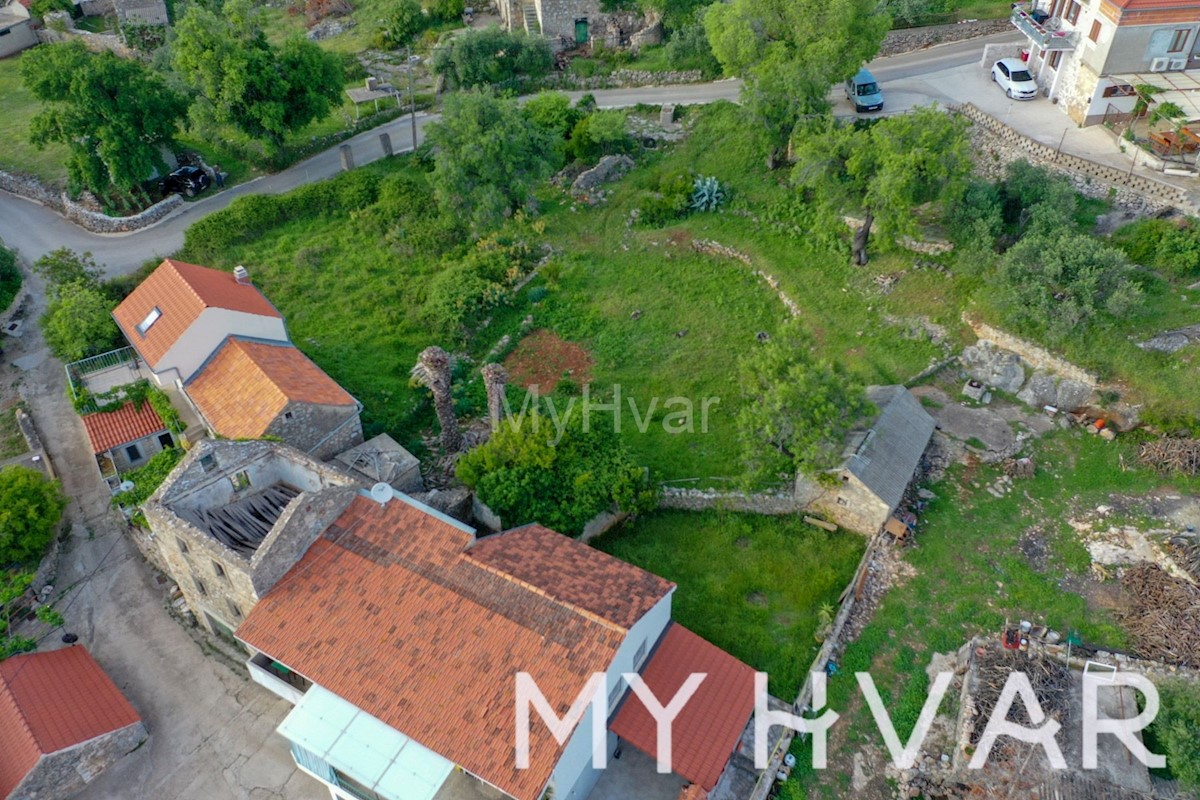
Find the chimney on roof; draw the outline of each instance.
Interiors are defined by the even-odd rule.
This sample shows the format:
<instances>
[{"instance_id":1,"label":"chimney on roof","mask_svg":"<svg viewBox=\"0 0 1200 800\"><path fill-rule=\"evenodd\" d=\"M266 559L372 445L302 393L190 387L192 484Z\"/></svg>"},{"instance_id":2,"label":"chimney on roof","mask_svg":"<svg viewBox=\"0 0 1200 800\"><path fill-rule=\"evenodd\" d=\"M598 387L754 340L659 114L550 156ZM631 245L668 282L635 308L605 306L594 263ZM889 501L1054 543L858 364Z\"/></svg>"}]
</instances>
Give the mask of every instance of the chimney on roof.
<instances>
[{"instance_id":1,"label":"chimney on roof","mask_svg":"<svg viewBox=\"0 0 1200 800\"><path fill-rule=\"evenodd\" d=\"M248 271L243 265L239 265L234 268L233 273L236 281L241 284L249 285L250 281Z\"/></svg>"}]
</instances>

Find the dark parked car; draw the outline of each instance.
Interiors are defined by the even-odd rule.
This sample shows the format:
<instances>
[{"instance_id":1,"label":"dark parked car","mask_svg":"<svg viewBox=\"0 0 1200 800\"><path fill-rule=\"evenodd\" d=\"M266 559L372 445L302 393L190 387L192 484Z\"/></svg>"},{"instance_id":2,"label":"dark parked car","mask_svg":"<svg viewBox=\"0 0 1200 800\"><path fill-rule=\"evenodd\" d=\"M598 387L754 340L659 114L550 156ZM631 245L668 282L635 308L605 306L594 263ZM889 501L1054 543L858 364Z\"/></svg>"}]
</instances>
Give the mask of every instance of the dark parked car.
<instances>
[{"instance_id":1,"label":"dark parked car","mask_svg":"<svg viewBox=\"0 0 1200 800\"><path fill-rule=\"evenodd\" d=\"M159 183L163 194L179 193L188 197L192 197L208 188L211 184L211 178L201 169L194 166L184 166L172 172Z\"/></svg>"}]
</instances>

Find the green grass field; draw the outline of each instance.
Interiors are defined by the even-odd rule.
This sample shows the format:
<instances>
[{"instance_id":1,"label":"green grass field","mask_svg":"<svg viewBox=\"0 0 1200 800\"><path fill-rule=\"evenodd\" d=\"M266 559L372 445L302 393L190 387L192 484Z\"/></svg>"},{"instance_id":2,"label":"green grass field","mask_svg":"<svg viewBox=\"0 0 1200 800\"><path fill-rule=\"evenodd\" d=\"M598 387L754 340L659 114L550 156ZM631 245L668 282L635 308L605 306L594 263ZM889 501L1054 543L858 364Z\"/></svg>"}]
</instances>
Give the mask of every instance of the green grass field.
<instances>
[{"instance_id":1,"label":"green grass field","mask_svg":"<svg viewBox=\"0 0 1200 800\"><path fill-rule=\"evenodd\" d=\"M678 589L673 598L673 619L755 668L769 673L771 694L793 700L820 645L814 639L821 604L834 604L855 570L865 548L864 538L849 532L831 533L805 525L793 516L780 517L714 512L678 512L659 512L596 539L596 547L677 583Z\"/></svg>"},{"instance_id":2,"label":"green grass field","mask_svg":"<svg viewBox=\"0 0 1200 800\"><path fill-rule=\"evenodd\" d=\"M0 149L0 169L19 172L32 175L47 183L65 183L67 173L65 165L67 153L65 146L52 144L40 151L29 142L30 122L40 109L40 105L24 86L19 74L19 66L23 56L19 54L0 61L0 139L4 144Z\"/></svg>"}]
</instances>

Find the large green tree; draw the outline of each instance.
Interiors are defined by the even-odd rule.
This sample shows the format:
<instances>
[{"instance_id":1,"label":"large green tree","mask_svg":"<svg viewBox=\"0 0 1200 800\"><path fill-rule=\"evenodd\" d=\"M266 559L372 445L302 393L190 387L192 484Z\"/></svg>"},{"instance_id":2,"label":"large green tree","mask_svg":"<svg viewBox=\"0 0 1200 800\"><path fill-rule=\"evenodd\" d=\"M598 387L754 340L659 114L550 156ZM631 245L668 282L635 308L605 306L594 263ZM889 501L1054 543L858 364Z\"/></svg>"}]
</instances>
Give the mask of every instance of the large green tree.
<instances>
[{"instance_id":1,"label":"large green tree","mask_svg":"<svg viewBox=\"0 0 1200 800\"><path fill-rule=\"evenodd\" d=\"M113 349L121 344L121 335L111 316L112 300L100 286L84 281L76 281L59 286L39 322L47 345L56 357L66 362L70 362Z\"/></svg>"},{"instance_id":2,"label":"large green tree","mask_svg":"<svg viewBox=\"0 0 1200 800\"><path fill-rule=\"evenodd\" d=\"M872 226L877 224L882 232L891 236L915 232L914 206L932 202L944 210L953 207L967 187L971 166L970 147L965 120L927 107L909 114L887 118L864 128L832 122L824 126L814 126L796 137L794 181L831 215L862 212L864 224L854 233L853 261L862 266L868 262L867 247Z\"/></svg>"},{"instance_id":3,"label":"large green tree","mask_svg":"<svg viewBox=\"0 0 1200 800\"><path fill-rule=\"evenodd\" d=\"M744 359L739 366L740 381L746 400L737 418L737 426L745 463L752 478L771 480L798 472L813 476L837 466L845 434L869 407L863 388L845 374L838 365L820 358L815 351L815 344L798 320L791 320L782 327L779 333Z\"/></svg>"},{"instance_id":4,"label":"large green tree","mask_svg":"<svg viewBox=\"0 0 1200 800\"><path fill-rule=\"evenodd\" d=\"M341 99L343 71L339 58L297 35L276 46L267 42L261 11L244 0L229 0L219 14L194 3L176 26L176 38L172 48L175 69L204 101L192 113L207 113L278 150L287 134L326 116Z\"/></svg>"},{"instance_id":5,"label":"large green tree","mask_svg":"<svg viewBox=\"0 0 1200 800\"><path fill-rule=\"evenodd\" d=\"M1098 319L1119 317L1137 308L1144 300L1141 287L1133 281L1133 268L1124 253L1089 235L1077 233L1065 227L1050 231L1036 231L1025 236L1000 259L996 280L996 300L1009 321L1019 328L1043 334L1053 341L1061 341L1079 334Z\"/></svg>"},{"instance_id":6,"label":"large green tree","mask_svg":"<svg viewBox=\"0 0 1200 800\"><path fill-rule=\"evenodd\" d=\"M16 563L29 563L39 559L53 537L66 503L57 482L47 479L40 471L21 466L11 466L0 470L0 566Z\"/></svg>"},{"instance_id":7,"label":"large green tree","mask_svg":"<svg viewBox=\"0 0 1200 800\"><path fill-rule=\"evenodd\" d=\"M443 213L468 221L479 231L493 226L505 215L526 202L534 185L549 176L557 166L560 151L553 133L540 127L523 114L515 101L476 91L446 96L442 120L429 126L427 140L434 152L434 168L431 178L437 203Z\"/></svg>"},{"instance_id":8,"label":"large green tree","mask_svg":"<svg viewBox=\"0 0 1200 800\"><path fill-rule=\"evenodd\" d=\"M539 77L548 74L553 67L552 53L547 39L539 36L529 36L522 32L507 32L494 25L482 30L471 30L454 37L447 45L436 48L431 61L432 69L445 80L450 88L468 88L491 85L515 88L521 79Z\"/></svg>"},{"instance_id":9,"label":"large green tree","mask_svg":"<svg viewBox=\"0 0 1200 800\"><path fill-rule=\"evenodd\" d=\"M828 96L831 85L846 79L876 54L891 21L877 11L878 0L733 0L727 3L714 3L703 17L713 53L727 74L744 78L743 103L757 118L766 137L769 166L774 167L783 159L789 139L799 120L809 116L826 114L830 108Z\"/></svg>"},{"instance_id":10,"label":"large green tree","mask_svg":"<svg viewBox=\"0 0 1200 800\"><path fill-rule=\"evenodd\" d=\"M51 142L68 146L67 168L70 185L75 190L86 189L102 195L113 189L127 196L155 173L167 171L159 148L171 142L187 106L185 99L167 86L163 78L137 61L119 58L110 52L91 53L78 41L37 47L25 55L20 64L21 77L31 93L45 105L31 122L31 141L40 148Z\"/></svg>"}]
</instances>

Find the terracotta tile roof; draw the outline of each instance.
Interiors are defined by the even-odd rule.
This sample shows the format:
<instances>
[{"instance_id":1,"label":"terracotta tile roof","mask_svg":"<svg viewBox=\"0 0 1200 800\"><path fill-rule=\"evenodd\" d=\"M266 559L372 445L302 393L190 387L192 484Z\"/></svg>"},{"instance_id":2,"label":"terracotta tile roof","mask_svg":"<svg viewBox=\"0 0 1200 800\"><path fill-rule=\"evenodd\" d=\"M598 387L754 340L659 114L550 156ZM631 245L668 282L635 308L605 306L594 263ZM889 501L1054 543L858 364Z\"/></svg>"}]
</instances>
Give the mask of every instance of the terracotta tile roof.
<instances>
[{"instance_id":1,"label":"terracotta tile roof","mask_svg":"<svg viewBox=\"0 0 1200 800\"><path fill-rule=\"evenodd\" d=\"M675 588L675 584L649 572L539 525L532 524L483 539L470 548L466 556L475 562L527 584L550 597L592 614L626 631L659 601Z\"/></svg>"},{"instance_id":2,"label":"terracotta tile roof","mask_svg":"<svg viewBox=\"0 0 1200 800\"><path fill-rule=\"evenodd\" d=\"M81 416L95 455L104 453L112 449L164 431L167 427L149 402L144 402L139 411L131 401L115 411L88 414Z\"/></svg>"},{"instance_id":3,"label":"terracotta tile roof","mask_svg":"<svg viewBox=\"0 0 1200 800\"><path fill-rule=\"evenodd\" d=\"M678 796L677 800L707 800L709 794L698 785L693 783L683 788Z\"/></svg>"},{"instance_id":4,"label":"terracotta tile roof","mask_svg":"<svg viewBox=\"0 0 1200 800\"><path fill-rule=\"evenodd\" d=\"M543 725L533 724L529 770L516 770L514 749L515 673L529 671L555 711L563 715L593 673L607 669L625 635L611 625L483 565L464 555L474 535L399 498L381 506L360 495L250 614L237 631L238 637L446 758L520 800L537 800L563 750ZM610 569L608 558L591 549L598 569Z\"/></svg>"},{"instance_id":5,"label":"terracotta tile roof","mask_svg":"<svg viewBox=\"0 0 1200 800\"><path fill-rule=\"evenodd\" d=\"M82 645L53 651L16 656L0 662L0 758L0 797L6 797L44 753L50 754L139 722L140 717L112 681Z\"/></svg>"},{"instance_id":6,"label":"terracotta tile roof","mask_svg":"<svg viewBox=\"0 0 1200 800\"><path fill-rule=\"evenodd\" d=\"M253 342L231 337L221 347L212 359L187 386L187 393L216 431L227 438L257 438L265 434L271 424L290 402L296 402L335 406L350 406L355 402L352 397L300 351L290 344Z\"/></svg>"},{"instance_id":7,"label":"terracotta tile roof","mask_svg":"<svg viewBox=\"0 0 1200 800\"><path fill-rule=\"evenodd\" d=\"M1144 11L1190 9L1200 9L1200 0L1108 0L1118 7L1127 11Z\"/></svg>"},{"instance_id":8,"label":"terracotta tile roof","mask_svg":"<svg viewBox=\"0 0 1200 800\"><path fill-rule=\"evenodd\" d=\"M672 623L641 673L646 684L660 700L671 699L692 673L706 673L707 677L674 721L672 728L672 771L706 790L713 788L734 751L754 709L754 669L678 624ZM652 757L656 755L656 722L639 699L630 692L610 724L610 730L622 739Z\"/></svg>"},{"instance_id":9,"label":"terracotta tile roof","mask_svg":"<svg viewBox=\"0 0 1200 800\"><path fill-rule=\"evenodd\" d=\"M219 308L277 318L282 316L255 286L238 282L231 273L166 258L113 312L114 318L127 339L152 368L156 366L161 359L207 308ZM161 314L144 335L137 332L137 328L157 307Z\"/></svg>"}]
</instances>

